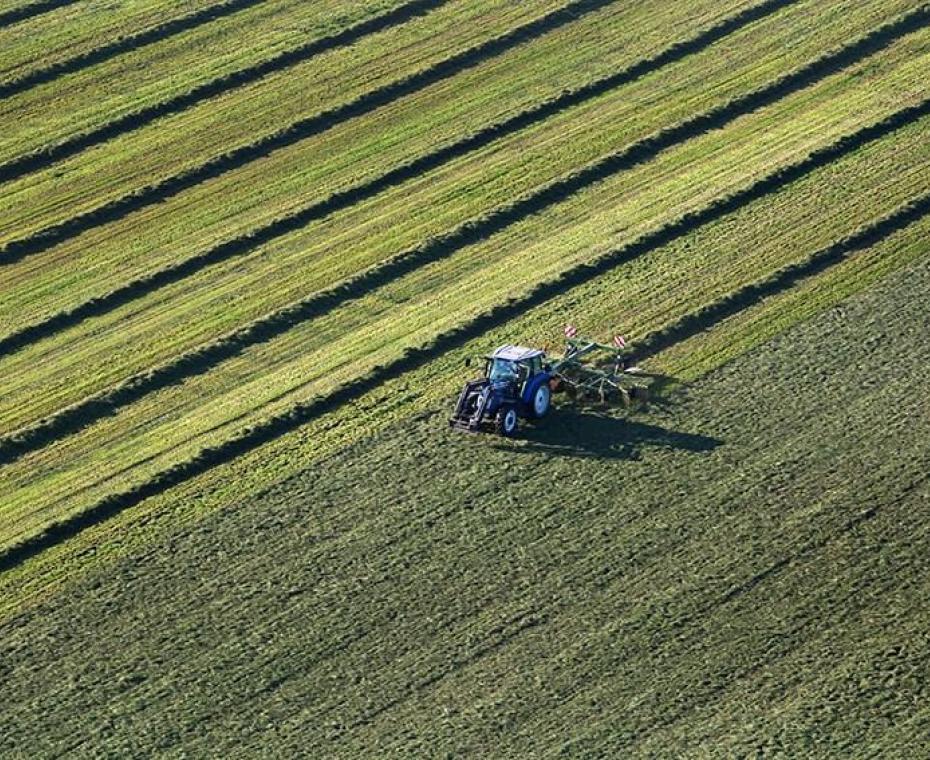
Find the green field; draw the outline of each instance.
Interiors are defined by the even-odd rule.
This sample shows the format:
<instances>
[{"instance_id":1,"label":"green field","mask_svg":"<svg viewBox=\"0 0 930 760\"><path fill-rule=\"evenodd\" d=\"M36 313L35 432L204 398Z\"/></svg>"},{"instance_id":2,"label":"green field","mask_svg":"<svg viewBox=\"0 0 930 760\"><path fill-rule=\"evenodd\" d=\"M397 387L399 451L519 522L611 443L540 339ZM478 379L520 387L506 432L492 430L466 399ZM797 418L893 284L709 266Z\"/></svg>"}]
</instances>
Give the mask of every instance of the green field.
<instances>
[{"instance_id":1,"label":"green field","mask_svg":"<svg viewBox=\"0 0 930 760\"><path fill-rule=\"evenodd\" d=\"M922 756L926 610L922 577L930 396L925 387L930 317L930 6L907 0L636 1L360 0L349 2L2 2L0 10L0 192L0 668L7 698L0 712L3 754L135 753L355 756L666 756L777 754ZM462 359L509 341L558 349L567 322L600 339L626 334L645 370L661 378L653 404L630 412L564 404L514 442L448 434L444 418L463 379Z\"/></svg>"}]
</instances>

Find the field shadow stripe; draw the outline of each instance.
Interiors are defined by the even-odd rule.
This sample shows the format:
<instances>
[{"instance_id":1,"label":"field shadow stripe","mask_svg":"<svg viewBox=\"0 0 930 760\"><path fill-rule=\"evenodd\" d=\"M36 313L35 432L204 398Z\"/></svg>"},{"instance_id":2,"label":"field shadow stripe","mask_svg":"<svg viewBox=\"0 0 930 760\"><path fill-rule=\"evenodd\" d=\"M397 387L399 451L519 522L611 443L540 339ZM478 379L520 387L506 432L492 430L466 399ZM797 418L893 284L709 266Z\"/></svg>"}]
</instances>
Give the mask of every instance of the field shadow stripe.
<instances>
[{"instance_id":1,"label":"field shadow stripe","mask_svg":"<svg viewBox=\"0 0 930 760\"><path fill-rule=\"evenodd\" d=\"M675 44L652 58L642 60L614 74L558 96L446 146L399 166L371 180L335 193L300 210L180 262L129 282L110 292L91 299L71 309L57 313L40 322L25 327L0 339L0 356L8 355L32 343L74 326L87 319L101 316L112 310L192 275L208 267L251 252L257 247L305 226L309 223L368 199L396 185L488 145L506 135L541 122L554 115L619 87L707 47L733 31L798 0L769 0L724 21L692 39Z\"/></svg>"},{"instance_id":2,"label":"field shadow stripe","mask_svg":"<svg viewBox=\"0 0 930 760\"><path fill-rule=\"evenodd\" d=\"M340 32L323 37L254 65L217 78L177 96L118 118L99 127L56 144L29 153L0 165L0 182L12 181L32 172L45 169L84 150L150 124L160 118L186 110L200 102L255 82L267 76L311 59L319 55L354 43L365 37L404 23L450 2L450 0L414 0L390 11L355 24Z\"/></svg>"},{"instance_id":3,"label":"field shadow stripe","mask_svg":"<svg viewBox=\"0 0 930 760\"><path fill-rule=\"evenodd\" d=\"M8 98L40 85L104 62L121 54L135 50L190 30L210 22L226 17L266 1L264 0L226 0L221 3L207 7L193 13L164 22L144 31L123 38L44 68L35 70L17 79L0 83L0 99Z\"/></svg>"},{"instance_id":4,"label":"field shadow stripe","mask_svg":"<svg viewBox=\"0 0 930 760\"><path fill-rule=\"evenodd\" d=\"M38 253L95 227L115 221L130 213L166 199L182 191L264 157L269 153L325 131L342 122L365 114L497 56L518 45L526 43L613 2L615 0L576 0L567 5L408 76L360 96L350 102L299 121L247 145L241 146L189 170L136 190L126 195L21 239L8 242L1 251L0 265L5 265Z\"/></svg>"},{"instance_id":5,"label":"field shadow stripe","mask_svg":"<svg viewBox=\"0 0 930 760\"><path fill-rule=\"evenodd\" d=\"M16 8L0 13L0 29L22 21L29 20L45 13L75 4L81 0L44 0Z\"/></svg>"},{"instance_id":6,"label":"field shadow stripe","mask_svg":"<svg viewBox=\"0 0 930 760\"><path fill-rule=\"evenodd\" d=\"M745 188L718 199L702 209L688 213L593 261L575 266L552 280L539 284L523 296L513 298L438 336L427 344L405 350L398 358L338 387L326 395L295 404L290 410L272 417L213 447L205 448L195 457L167 468L141 483L122 492L106 496L87 509L50 525L44 531L0 552L0 572L11 570L39 553L75 536L84 530L107 520L151 497L156 496L217 466L228 463L260 446L352 401L452 350L552 299L654 249L668 244L767 195L910 121L911 107L824 148L813 152L799 162L764 177ZM925 112L928 107L928 101L921 104Z\"/></svg>"}]
</instances>

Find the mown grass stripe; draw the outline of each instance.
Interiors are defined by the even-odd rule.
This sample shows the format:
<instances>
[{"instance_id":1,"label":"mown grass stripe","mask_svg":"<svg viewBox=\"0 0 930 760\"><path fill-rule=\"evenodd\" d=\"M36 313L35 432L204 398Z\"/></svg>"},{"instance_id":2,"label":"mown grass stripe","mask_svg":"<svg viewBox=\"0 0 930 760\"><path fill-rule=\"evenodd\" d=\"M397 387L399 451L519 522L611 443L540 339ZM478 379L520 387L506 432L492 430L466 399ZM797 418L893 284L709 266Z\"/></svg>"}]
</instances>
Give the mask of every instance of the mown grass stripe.
<instances>
[{"instance_id":1,"label":"mown grass stripe","mask_svg":"<svg viewBox=\"0 0 930 760\"><path fill-rule=\"evenodd\" d=\"M102 498L91 507L50 525L41 533L15 544L0 552L0 572L12 569L41 552L73 537L86 528L96 525L143 501L238 457L360 397L383 384L423 365L440 354L456 348L550 300L619 266L688 234L737 210L909 123L920 113L928 113L930 100L918 106L904 109L877 123L851 134L791 165L773 172L742 189L720 198L701 209L687 213L619 248L604 254L595 260L572 267L553 279L539 284L522 296L513 298L468 320L454 329L441 333L428 343L416 348L409 348L396 359L307 402L302 402L214 447L203 448L195 457L167 468L134 487Z\"/></svg>"},{"instance_id":2,"label":"mown grass stripe","mask_svg":"<svg viewBox=\"0 0 930 760\"><path fill-rule=\"evenodd\" d=\"M414 0L392 10L349 27L340 32L317 39L254 65L217 78L177 96L145 108L129 113L98 128L75 136L55 145L29 153L0 165L0 182L12 181L32 172L45 169L88 148L141 128L160 118L183 111L201 102L255 82L269 75L307 61L325 52L351 45L365 37L404 23L446 4L451 0Z\"/></svg>"},{"instance_id":3,"label":"mown grass stripe","mask_svg":"<svg viewBox=\"0 0 930 760\"><path fill-rule=\"evenodd\" d=\"M40 0L42 1L29 4L0 13L0 28L33 18L48 12L74 4L81 0Z\"/></svg>"},{"instance_id":4,"label":"mown grass stripe","mask_svg":"<svg viewBox=\"0 0 930 760\"><path fill-rule=\"evenodd\" d=\"M3 247L0 264L8 264L45 250L94 227L117 220L134 211L163 200L209 179L215 178L264 156L270 152L290 145L329 129L339 123L368 113L399 98L409 95L497 56L518 45L526 43L611 3L614 0L575 0L565 6L414 73L358 97L350 102L299 121L184 172L147 186L19 240L11 241Z\"/></svg>"},{"instance_id":5,"label":"mown grass stripe","mask_svg":"<svg viewBox=\"0 0 930 760\"><path fill-rule=\"evenodd\" d=\"M320 316L349 301L360 297L428 263L445 257L466 245L484 238L505 221L509 224L524 216L520 210L526 202L541 195L547 197L553 185L572 188L576 177L586 175L589 167L557 181L539 192L496 210L482 219L467 221L449 234L367 270L326 290L319 291L296 303L282 308L226 335L189 351L158 367L135 375L111 389L105 390L58 412L32 426L0 439L0 464L8 463L61 437L72 434L152 392L206 372L250 347L282 335L297 325ZM930 113L930 98L918 104L902 110L873 126L862 130L842 146L835 159Z\"/></svg>"},{"instance_id":6,"label":"mown grass stripe","mask_svg":"<svg viewBox=\"0 0 930 760\"><path fill-rule=\"evenodd\" d=\"M120 39L71 58L31 72L17 79L0 84L0 98L7 98L66 75L72 74L108 60L121 54L152 44L211 22L231 15L259 4L266 0L225 0L225 1L184 16L170 20L139 33Z\"/></svg>"},{"instance_id":7,"label":"mown grass stripe","mask_svg":"<svg viewBox=\"0 0 930 760\"><path fill-rule=\"evenodd\" d=\"M675 43L654 57L641 60L613 74L543 102L512 117L491 125L458 141L410 161L366 182L336 193L255 230L220 244L207 251L125 284L110 292L58 313L0 339L0 355L7 355L27 345L74 326L87 319L100 316L214 265L248 253L258 247L327 215L352 206L394 186L488 145L506 135L539 123L559 113L615 89L700 51L735 31L798 0L766 0L731 17L688 40Z\"/></svg>"},{"instance_id":8,"label":"mown grass stripe","mask_svg":"<svg viewBox=\"0 0 930 760\"><path fill-rule=\"evenodd\" d=\"M688 339L718 323L762 301L794 287L804 280L811 278L842 262L860 250L874 245L922 218L930 213L930 191L905 204L878 220L863 226L851 234L812 254L803 260L777 270L765 278L747 285L714 301L684 316L670 325L649 334L635 344L631 360L642 361L676 344Z\"/></svg>"}]
</instances>

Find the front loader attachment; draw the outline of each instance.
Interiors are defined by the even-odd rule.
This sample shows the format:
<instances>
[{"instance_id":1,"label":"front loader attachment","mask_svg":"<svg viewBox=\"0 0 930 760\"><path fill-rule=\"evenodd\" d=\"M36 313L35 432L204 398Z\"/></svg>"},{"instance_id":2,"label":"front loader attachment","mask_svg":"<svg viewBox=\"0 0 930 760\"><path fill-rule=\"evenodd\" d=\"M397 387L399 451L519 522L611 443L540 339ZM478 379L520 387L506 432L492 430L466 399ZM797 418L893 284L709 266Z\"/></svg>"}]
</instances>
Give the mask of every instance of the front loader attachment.
<instances>
[{"instance_id":1,"label":"front loader attachment","mask_svg":"<svg viewBox=\"0 0 930 760\"><path fill-rule=\"evenodd\" d=\"M470 432L475 432L479 430L484 417L490 396L491 388L487 379L481 379L467 382L460 395L452 415L449 420L450 425L453 429Z\"/></svg>"}]
</instances>

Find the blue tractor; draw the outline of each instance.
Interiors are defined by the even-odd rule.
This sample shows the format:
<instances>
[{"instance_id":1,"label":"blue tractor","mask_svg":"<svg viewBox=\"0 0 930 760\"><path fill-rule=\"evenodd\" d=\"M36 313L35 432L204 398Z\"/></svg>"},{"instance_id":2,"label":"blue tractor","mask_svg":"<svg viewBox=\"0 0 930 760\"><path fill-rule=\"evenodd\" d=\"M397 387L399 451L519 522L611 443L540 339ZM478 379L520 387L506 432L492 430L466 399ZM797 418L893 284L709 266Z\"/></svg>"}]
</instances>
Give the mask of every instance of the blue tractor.
<instances>
[{"instance_id":1,"label":"blue tractor","mask_svg":"<svg viewBox=\"0 0 930 760\"><path fill-rule=\"evenodd\" d=\"M552 387L555 375L542 350L513 345L504 345L485 358L484 377L468 382L461 393L449 422L453 429L476 432L489 422L501 436L511 437L517 432L519 418L540 419L550 410Z\"/></svg>"},{"instance_id":2,"label":"blue tractor","mask_svg":"<svg viewBox=\"0 0 930 760\"><path fill-rule=\"evenodd\" d=\"M564 392L569 398L606 403L616 400L628 406L635 400L644 403L648 402L648 379L641 375L639 368L626 366L634 351L621 336L616 336L610 345L577 336L575 328L569 324L566 328L566 348L562 357L550 363L542 350L513 345L504 345L485 358L484 377L468 382L461 393L449 421L452 429L475 432L490 425L501 435L510 437L516 434L519 418L540 419L549 412L553 392Z\"/></svg>"}]
</instances>

